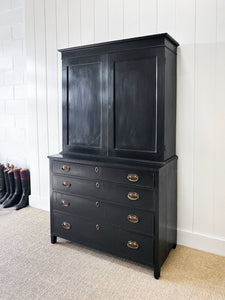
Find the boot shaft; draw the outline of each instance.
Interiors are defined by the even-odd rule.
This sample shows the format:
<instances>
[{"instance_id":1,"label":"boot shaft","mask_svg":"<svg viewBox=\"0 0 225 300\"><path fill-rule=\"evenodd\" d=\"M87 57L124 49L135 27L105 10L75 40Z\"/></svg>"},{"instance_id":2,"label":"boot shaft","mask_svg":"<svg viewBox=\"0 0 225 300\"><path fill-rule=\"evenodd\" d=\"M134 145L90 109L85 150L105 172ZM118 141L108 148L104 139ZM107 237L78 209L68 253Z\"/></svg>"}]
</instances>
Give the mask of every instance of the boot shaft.
<instances>
[{"instance_id":1,"label":"boot shaft","mask_svg":"<svg viewBox=\"0 0 225 300\"><path fill-rule=\"evenodd\" d=\"M14 169L13 172L14 176L15 188L15 194L18 195L22 194L22 188L21 184L20 171L22 169L17 168L19 169Z\"/></svg>"},{"instance_id":2,"label":"boot shaft","mask_svg":"<svg viewBox=\"0 0 225 300\"><path fill-rule=\"evenodd\" d=\"M5 188L5 183L4 170L5 168L3 164L0 164L0 192L1 192L5 191L6 187Z\"/></svg>"},{"instance_id":3,"label":"boot shaft","mask_svg":"<svg viewBox=\"0 0 225 300\"><path fill-rule=\"evenodd\" d=\"M29 196L30 194L30 174L29 169L23 169L21 170L20 171L21 184L22 186L23 195Z\"/></svg>"}]
</instances>

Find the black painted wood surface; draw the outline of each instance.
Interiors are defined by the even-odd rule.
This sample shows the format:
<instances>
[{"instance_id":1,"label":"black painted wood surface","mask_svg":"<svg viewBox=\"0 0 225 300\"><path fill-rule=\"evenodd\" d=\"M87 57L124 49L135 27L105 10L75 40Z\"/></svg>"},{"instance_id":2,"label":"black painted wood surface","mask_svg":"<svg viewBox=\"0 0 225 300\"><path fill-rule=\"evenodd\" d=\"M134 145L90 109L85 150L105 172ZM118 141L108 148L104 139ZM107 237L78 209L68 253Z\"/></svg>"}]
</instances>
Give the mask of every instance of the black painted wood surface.
<instances>
[{"instance_id":1,"label":"black painted wood surface","mask_svg":"<svg viewBox=\"0 0 225 300\"><path fill-rule=\"evenodd\" d=\"M59 154L50 156L50 179L51 243L56 243L57 236L145 264L154 268L154 275L157 280L160 275L160 270L171 249L176 247L177 203L177 175L176 136L176 50L178 43L166 33L157 35L90 45L60 50L62 54L63 104L63 151Z\"/></svg>"}]
</instances>

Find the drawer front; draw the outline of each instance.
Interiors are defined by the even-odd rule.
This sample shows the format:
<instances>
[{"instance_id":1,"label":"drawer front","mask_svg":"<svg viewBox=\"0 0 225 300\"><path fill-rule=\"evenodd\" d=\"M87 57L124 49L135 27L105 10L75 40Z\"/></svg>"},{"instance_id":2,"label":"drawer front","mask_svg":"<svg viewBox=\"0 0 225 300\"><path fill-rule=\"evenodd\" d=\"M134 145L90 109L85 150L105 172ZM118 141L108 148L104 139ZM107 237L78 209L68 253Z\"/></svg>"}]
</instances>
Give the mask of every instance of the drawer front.
<instances>
[{"instance_id":1,"label":"drawer front","mask_svg":"<svg viewBox=\"0 0 225 300\"><path fill-rule=\"evenodd\" d=\"M53 186L53 190L54 190L65 193L72 193L77 195L90 196L94 196L94 194L97 198L100 192L100 185L99 181L95 181L87 180L76 178L69 177L64 176L54 175L52 184Z\"/></svg>"},{"instance_id":2,"label":"drawer front","mask_svg":"<svg viewBox=\"0 0 225 300\"><path fill-rule=\"evenodd\" d=\"M102 173L102 168L96 165L97 166L88 165L78 164L67 162L53 161L53 173L58 174L65 175L69 175L74 176L87 178L94 179L100 178Z\"/></svg>"},{"instance_id":3,"label":"drawer front","mask_svg":"<svg viewBox=\"0 0 225 300\"><path fill-rule=\"evenodd\" d=\"M105 209L104 211L104 206L101 200L92 200L85 198L84 198L77 196L72 196L64 194L54 192L53 195L53 204L52 208L54 211L58 211L67 213L71 214L75 214L86 217L91 218L99 218L97 219L102 220L104 219Z\"/></svg>"},{"instance_id":4,"label":"drawer front","mask_svg":"<svg viewBox=\"0 0 225 300\"><path fill-rule=\"evenodd\" d=\"M76 241L89 245L93 246L99 249L106 250L112 253L140 262L148 264L153 265L153 238L120 229L112 226L111 227L88 219L76 216L65 215L57 213L54 213L53 217L54 221L53 230L54 235L58 235L69 240Z\"/></svg>"},{"instance_id":5,"label":"drawer front","mask_svg":"<svg viewBox=\"0 0 225 300\"><path fill-rule=\"evenodd\" d=\"M122 205L128 206L133 208L137 208L147 210L154 210L153 191L154 190L148 189L142 189L135 186L123 185L113 183L109 182L100 182L100 186L99 190L102 191L101 196L104 201L108 201L116 203Z\"/></svg>"},{"instance_id":6,"label":"drawer front","mask_svg":"<svg viewBox=\"0 0 225 300\"><path fill-rule=\"evenodd\" d=\"M148 187L153 188L154 184L154 176L153 172L147 171L141 171L134 168L135 169L125 169L107 168L103 168L102 171L102 176L103 180L111 181L124 184L130 184L131 186L135 185Z\"/></svg>"},{"instance_id":7,"label":"drawer front","mask_svg":"<svg viewBox=\"0 0 225 300\"><path fill-rule=\"evenodd\" d=\"M147 212L133 208L125 207L103 203L103 205L105 212L105 218L107 223L115 225L129 231L137 232L146 234L152 236L154 235L154 214L150 212Z\"/></svg>"},{"instance_id":8,"label":"drawer front","mask_svg":"<svg viewBox=\"0 0 225 300\"><path fill-rule=\"evenodd\" d=\"M69 240L79 241L84 243L91 244L96 244L103 247L108 238L108 234L105 229L102 225L97 218L92 220L88 218L84 218L79 216L54 213L54 221L53 230L55 235L58 235Z\"/></svg>"}]
</instances>

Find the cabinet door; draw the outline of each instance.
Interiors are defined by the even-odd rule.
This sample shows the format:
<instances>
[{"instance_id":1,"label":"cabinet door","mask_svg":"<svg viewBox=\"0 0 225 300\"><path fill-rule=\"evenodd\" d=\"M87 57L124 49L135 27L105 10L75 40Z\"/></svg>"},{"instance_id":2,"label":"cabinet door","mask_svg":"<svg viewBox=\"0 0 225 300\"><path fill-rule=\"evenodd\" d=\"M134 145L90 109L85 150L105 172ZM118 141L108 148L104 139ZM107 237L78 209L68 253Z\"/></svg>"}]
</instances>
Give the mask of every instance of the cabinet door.
<instances>
[{"instance_id":1,"label":"cabinet door","mask_svg":"<svg viewBox=\"0 0 225 300\"><path fill-rule=\"evenodd\" d=\"M163 49L157 48L146 48L122 53L114 53L109 56L109 149L109 154L113 156L119 156L146 159L160 159L163 153L163 124L164 78L164 60Z\"/></svg>"},{"instance_id":2,"label":"cabinet door","mask_svg":"<svg viewBox=\"0 0 225 300\"><path fill-rule=\"evenodd\" d=\"M106 71L105 64L105 56L85 56L73 58L63 60L63 147L64 151L80 152L85 153L100 154L104 153L106 147L104 144L105 126L103 125L105 112L104 114L105 84L105 75Z\"/></svg>"}]
</instances>

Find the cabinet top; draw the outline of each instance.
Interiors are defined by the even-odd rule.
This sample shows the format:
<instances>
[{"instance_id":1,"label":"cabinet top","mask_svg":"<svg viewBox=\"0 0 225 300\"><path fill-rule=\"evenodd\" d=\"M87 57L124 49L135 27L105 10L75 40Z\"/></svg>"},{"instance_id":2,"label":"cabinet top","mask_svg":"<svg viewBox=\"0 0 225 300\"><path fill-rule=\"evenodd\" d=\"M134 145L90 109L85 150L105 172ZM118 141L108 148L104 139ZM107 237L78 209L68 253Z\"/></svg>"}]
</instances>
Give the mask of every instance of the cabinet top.
<instances>
[{"instance_id":1,"label":"cabinet top","mask_svg":"<svg viewBox=\"0 0 225 300\"><path fill-rule=\"evenodd\" d=\"M94 49L98 48L99 49L106 50L106 49L111 51L117 50L118 46L120 47L123 46L132 46L136 47L138 46L142 47L149 46L164 46L168 48L176 53L176 49L179 45L179 43L167 33L163 33L159 34L149 35L144 36L126 39L117 40L106 42L91 44L73 47L61 49L57 50L63 54L79 51Z\"/></svg>"}]
</instances>

